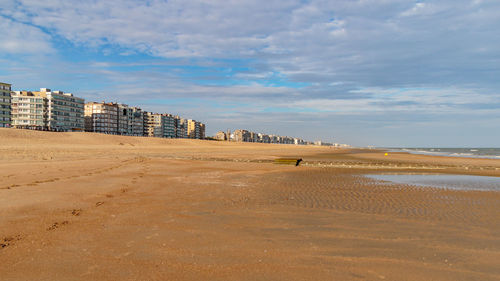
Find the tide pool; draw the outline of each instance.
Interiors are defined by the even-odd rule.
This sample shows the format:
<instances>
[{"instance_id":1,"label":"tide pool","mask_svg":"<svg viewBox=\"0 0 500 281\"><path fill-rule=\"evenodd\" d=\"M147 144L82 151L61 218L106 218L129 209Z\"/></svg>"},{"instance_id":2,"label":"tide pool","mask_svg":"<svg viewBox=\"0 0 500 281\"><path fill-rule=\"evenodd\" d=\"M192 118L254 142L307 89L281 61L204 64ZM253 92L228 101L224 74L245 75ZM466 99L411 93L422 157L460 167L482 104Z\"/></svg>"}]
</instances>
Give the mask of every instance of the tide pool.
<instances>
[{"instance_id":1,"label":"tide pool","mask_svg":"<svg viewBox=\"0 0 500 281\"><path fill-rule=\"evenodd\" d=\"M500 191L500 177L479 176L463 175L435 174L401 174L373 174L365 175L366 177L378 180L391 182L401 184L407 184L419 186L423 186L460 190L471 190L494 191Z\"/></svg>"}]
</instances>

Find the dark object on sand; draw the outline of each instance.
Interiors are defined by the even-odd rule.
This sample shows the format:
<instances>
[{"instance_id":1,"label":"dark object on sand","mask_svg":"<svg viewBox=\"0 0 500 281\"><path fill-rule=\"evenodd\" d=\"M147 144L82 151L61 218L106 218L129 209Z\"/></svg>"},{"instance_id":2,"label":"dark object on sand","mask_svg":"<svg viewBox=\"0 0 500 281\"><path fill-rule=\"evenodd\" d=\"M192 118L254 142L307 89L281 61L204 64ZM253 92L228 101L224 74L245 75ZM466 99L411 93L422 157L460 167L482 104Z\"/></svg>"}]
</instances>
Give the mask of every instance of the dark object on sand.
<instances>
[{"instance_id":1,"label":"dark object on sand","mask_svg":"<svg viewBox=\"0 0 500 281\"><path fill-rule=\"evenodd\" d=\"M302 160L301 158L279 158L274 160L274 164L285 164L299 166L299 165Z\"/></svg>"}]
</instances>

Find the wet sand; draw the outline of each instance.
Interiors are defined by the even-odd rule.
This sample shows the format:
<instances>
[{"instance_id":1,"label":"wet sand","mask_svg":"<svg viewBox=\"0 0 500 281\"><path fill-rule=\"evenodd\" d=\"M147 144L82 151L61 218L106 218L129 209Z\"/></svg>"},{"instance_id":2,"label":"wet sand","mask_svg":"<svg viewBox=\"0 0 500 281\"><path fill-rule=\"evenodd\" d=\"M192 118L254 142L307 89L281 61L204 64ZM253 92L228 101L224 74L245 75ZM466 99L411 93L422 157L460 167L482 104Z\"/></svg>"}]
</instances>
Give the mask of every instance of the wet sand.
<instances>
[{"instance_id":1,"label":"wet sand","mask_svg":"<svg viewBox=\"0 0 500 281\"><path fill-rule=\"evenodd\" d=\"M381 151L359 150L336 150L330 148L259 144L243 144L188 140L173 140L80 133L53 133L0 129L0 280L500 280L500 192L448 190L378 182L362 175L392 171L411 171L500 176L500 161L491 159L470 159L403 154L384 155ZM277 157L302 157L305 164L298 167L270 163Z\"/></svg>"}]
</instances>

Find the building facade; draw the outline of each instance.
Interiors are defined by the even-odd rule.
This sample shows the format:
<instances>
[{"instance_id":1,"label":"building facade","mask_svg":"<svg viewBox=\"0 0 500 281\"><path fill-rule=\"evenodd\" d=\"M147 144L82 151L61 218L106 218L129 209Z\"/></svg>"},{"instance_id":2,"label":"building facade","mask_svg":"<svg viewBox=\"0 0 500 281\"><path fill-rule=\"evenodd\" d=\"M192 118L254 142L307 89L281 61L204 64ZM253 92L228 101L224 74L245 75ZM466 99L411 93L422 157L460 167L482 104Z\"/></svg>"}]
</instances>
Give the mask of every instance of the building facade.
<instances>
[{"instance_id":1,"label":"building facade","mask_svg":"<svg viewBox=\"0 0 500 281\"><path fill-rule=\"evenodd\" d=\"M142 136L149 136L149 130L150 132L149 123L149 112L145 111L143 111L143 131Z\"/></svg>"},{"instance_id":2,"label":"building facade","mask_svg":"<svg viewBox=\"0 0 500 281\"><path fill-rule=\"evenodd\" d=\"M205 124L200 122L199 126L200 130L200 139L205 139L205 131L206 127L205 129Z\"/></svg>"},{"instance_id":3,"label":"building facade","mask_svg":"<svg viewBox=\"0 0 500 281\"><path fill-rule=\"evenodd\" d=\"M52 91L46 88L41 88L39 92L33 92L34 94L46 97L47 101L47 124L48 130L57 131L84 131L84 99L73 96L71 93L65 93L62 91Z\"/></svg>"},{"instance_id":4,"label":"building facade","mask_svg":"<svg viewBox=\"0 0 500 281\"><path fill-rule=\"evenodd\" d=\"M228 140L227 135L225 132L221 131L220 131L216 133L215 138L215 139L220 141L224 141Z\"/></svg>"},{"instance_id":5,"label":"building facade","mask_svg":"<svg viewBox=\"0 0 500 281\"><path fill-rule=\"evenodd\" d=\"M12 122L16 128L20 128L41 129L55 131L84 131L84 99L79 98L74 96L70 93L65 93L61 91L52 91L43 87L39 92L19 91L13 92L12 106L15 108Z\"/></svg>"},{"instance_id":6,"label":"building facade","mask_svg":"<svg viewBox=\"0 0 500 281\"><path fill-rule=\"evenodd\" d=\"M168 138L174 138L176 137L175 118L173 115L169 114L162 114L163 135L163 137Z\"/></svg>"},{"instance_id":7,"label":"building facade","mask_svg":"<svg viewBox=\"0 0 500 281\"><path fill-rule=\"evenodd\" d=\"M41 94L37 94L27 91L14 91L11 95L12 117L12 127L17 128L29 129L44 130L48 130L47 119L47 112L48 108L46 95Z\"/></svg>"},{"instance_id":8,"label":"building facade","mask_svg":"<svg viewBox=\"0 0 500 281\"><path fill-rule=\"evenodd\" d=\"M181 118L179 116L175 116L174 118L175 122L176 138L186 138L188 137L187 132L188 132L187 127L188 126L187 123L188 123L187 119Z\"/></svg>"},{"instance_id":9,"label":"building facade","mask_svg":"<svg viewBox=\"0 0 500 281\"><path fill-rule=\"evenodd\" d=\"M158 134L158 138L161 134L161 122L159 117L158 114L154 114L150 112L144 112L144 120L143 124L144 132L144 136L153 137L155 137L157 133Z\"/></svg>"},{"instance_id":10,"label":"building facade","mask_svg":"<svg viewBox=\"0 0 500 281\"><path fill-rule=\"evenodd\" d=\"M232 140L238 142L249 142L250 140L251 135L249 131L238 129L240 130L235 130L232 135Z\"/></svg>"},{"instance_id":11,"label":"building facade","mask_svg":"<svg viewBox=\"0 0 500 281\"><path fill-rule=\"evenodd\" d=\"M0 127L10 127L11 125L11 84L3 83L0 82Z\"/></svg>"},{"instance_id":12,"label":"building facade","mask_svg":"<svg viewBox=\"0 0 500 281\"><path fill-rule=\"evenodd\" d=\"M129 122L129 134L135 136L144 136L144 113L141 108L135 107L130 107L131 113L131 122Z\"/></svg>"},{"instance_id":13,"label":"building facade","mask_svg":"<svg viewBox=\"0 0 500 281\"><path fill-rule=\"evenodd\" d=\"M128 135L129 128L128 124L130 119L130 110L128 106L128 105L118 103L117 106L117 134L120 135Z\"/></svg>"},{"instance_id":14,"label":"building facade","mask_svg":"<svg viewBox=\"0 0 500 281\"><path fill-rule=\"evenodd\" d=\"M200 139L200 122L198 122L195 120L190 119L188 120L187 121L187 134L188 138L195 139Z\"/></svg>"},{"instance_id":15,"label":"building facade","mask_svg":"<svg viewBox=\"0 0 500 281\"><path fill-rule=\"evenodd\" d=\"M94 102L90 102L85 104L85 131L92 132L104 133L109 134L118 134L118 106L116 103Z\"/></svg>"}]
</instances>

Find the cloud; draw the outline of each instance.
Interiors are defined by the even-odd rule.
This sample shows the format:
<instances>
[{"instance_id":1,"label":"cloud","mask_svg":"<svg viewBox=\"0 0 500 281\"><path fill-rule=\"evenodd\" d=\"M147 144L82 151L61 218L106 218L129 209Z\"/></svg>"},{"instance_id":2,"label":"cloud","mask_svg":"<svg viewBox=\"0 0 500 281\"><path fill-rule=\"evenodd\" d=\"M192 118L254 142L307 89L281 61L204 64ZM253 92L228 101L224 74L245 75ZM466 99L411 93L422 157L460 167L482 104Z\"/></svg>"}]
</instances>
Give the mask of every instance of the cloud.
<instances>
[{"instance_id":1,"label":"cloud","mask_svg":"<svg viewBox=\"0 0 500 281\"><path fill-rule=\"evenodd\" d=\"M166 58L245 58L258 60L268 66L269 70L281 73L302 82L311 82L321 80L330 82L355 83L360 87L435 86L465 85L476 84L498 86L497 82L481 73L487 68L491 76L500 74L496 67L498 52L499 37L495 36L498 25L498 16L495 12L495 4L478 2L473 5L466 1L442 1L434 3L407 1L326 1L320 0L306 1L184 1L140 1L126 0L104 1L74 1L52 0L44 1L18 0L15 9L1 11L5 15L38 26L79 46L105 49L108 55L115 45L126 49L119 52L125 55L143 53Z\"/></svg>"},{"instance_id":2,"label":"cloud","mask_svg":"<svg viewBox=\"0 0 500 281\"><path fill-rule=\"evenodd\" d=\"M35 27L25 24L13 21L8 18L0 16L0 30L2 30L2 40L0 40L0 52L10 54L41 54L52 53L54 50L50 42L51 37Z\"/></svg>"},{"instance_id":3,"label":"cloud","mask_svg":"<svg viewBox=\"0 0 500 281\"><path fill-rule=\"evenodd\" d=\"M409 9L405 11L400 14L402 17L413 16L421 15L427 12L428 13L431 9L429 8L429 4L427 4L423 2L416 2L414 6Z\"/></svg>"},{"instance_id":4,"label":"cloud","mask_svg":"<svg viewBox=\"0 0 500 281\"><path fill-rule=\"evenodd\" d=\"M30 85L52 83L91 98L122 100L128 103L153 105L147 100L190 99L192 107L184 109L187 114L199 114L204 103L211 109L209 118L219 125L229 113L241 117L233 120L251 119L256 124L263 121L258 115L264 113L284 123L295 111L297 120L325 120L324 127L341 130L327 122L354 120L359 128L373 128L377 119L385 127L392 120L398 120L410 127L424 121L439 124L449 116L469 116L478 122L497 119L500 87L499 13L500 3L493 1L421 1L377 0L245 1L117 0L111 1L17 0L6 2L0 12L3 19L0 28L7 31L7 39L0 43L0 51L11 54L24 53L45 55L47 60L26 67L11 61L0 70L16 76L28 75ZM77 58L64 53L68 48L75 51ZM52 61L50 71L44 67L45 61ZM218 107L227 102L235 105L230 108Z\"/></svg>"}]
</instances>

